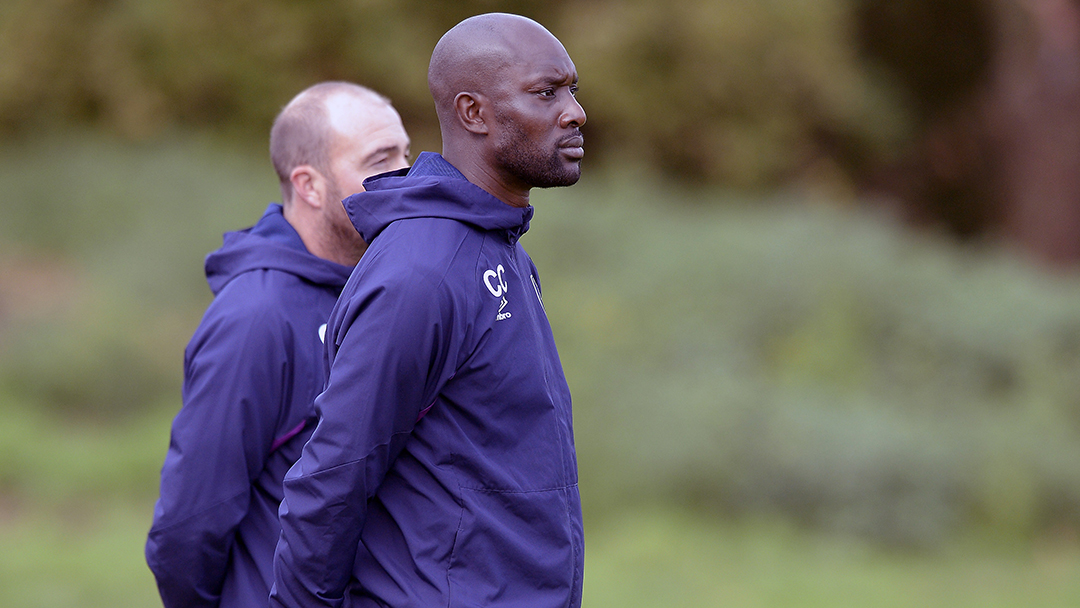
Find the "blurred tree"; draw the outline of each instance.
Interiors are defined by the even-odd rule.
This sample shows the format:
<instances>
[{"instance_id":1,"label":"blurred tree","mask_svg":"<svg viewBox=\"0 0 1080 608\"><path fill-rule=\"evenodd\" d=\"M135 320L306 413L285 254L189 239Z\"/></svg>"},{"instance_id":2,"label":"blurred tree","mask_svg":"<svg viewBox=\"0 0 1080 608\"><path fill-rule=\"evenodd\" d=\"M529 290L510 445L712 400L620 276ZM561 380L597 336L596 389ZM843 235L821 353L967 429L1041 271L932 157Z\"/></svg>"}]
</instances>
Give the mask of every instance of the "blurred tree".
<instances>
[{"instance_id":1,"label":"blurred tree","mask_svg":"<svg viewBox=\"0 0 1080 608\"><path fill-rule=\"evenodd\" d=\"M856 171L867 154L881 153L899 133L898 115L860 68L852 40L850 7L846 0L795 1L763 0L690 0L679 2L593 0L564 5L559 25L585 79L581 95L591 109L590 120L605 149L659 168L669 175L745 187L770 186L794 180L828 181L844 171Z\"/></svg>"},{"instance_id":2,"label":"blurred tree","mask_svg":"<svg viewBox=\"0 0 1080 608\"><path fill-rule=\"evenodd\" d=\"M1002 220L1006 233L1036 255L1057 264L1080 262L1080 5L1074 0L998 0L999 52L991 94L1000 153L1004 195L1009 200Z\"/></svg>"},{"instance_id":3,"label":"blurred tree","mask_svg":"<svg viewBox=\"0 0 1080 608\"><path fill-rule=\"evenodd\" d=\"M614 155L682 177L749 187L769 186L787 180L831 181L859 167L868 154L884 150L903 124L861 70L851 39L849 0L694 0L673 4L654 0L510 1L327 0L316 4L289 0L12 0L0 8L0 128L9 135L28 134L59 124L91 124L135 138L149 137L174 127L212 128L261 140L276 110L297 91L315 81L332 78L362 81L392 96L420 149L438 148L437 126L426 89L427 58L439 35L463 17L491 10L517 11L542 21L561 38L579 65L589 118L590 160Z\"/></svg>"},{"instance_id":4,"label":"blurred tree","mask_svg":"<svg viewBox=\"0 0 1080 608\"><path fill-rule=\"evenodd\" d=\"M892 194L910 219L945 226L963 238L1004 232L1050 260L1080 260L1080 22L1076 0L852 0L578 0L400 0L8 0L0 5L0 136L33 136L44 129L87 124L135 139L153 138L176 128L211 129L261 144L275 112L298 90L323 79L345 79L366 83L392 97L412 135L415 150L439 149L438 129L426 87L427 59L440 34L464 17L491 10L518 12L542 21L565 43L582 76L581 98L589 114L589 160L644 166L681 179L754 189L796 184L824 189L832 198L851 199L855 184Z\"/></svg>"},{"instance_id":5,"label":"blurred tree","mask_svg":"<svg viewBox=\"0 0 1080 608\"><path fill-rule=\"evenodd\" d=\"M897 85L911 118L911 135L895 156L877 158L878 163L865 177L871 189L882 189L900 197L906 217L919 223L940 223L957 235L968 238L982 233L996 221L996 191L991 182L991 162L984 116L980 106L987 85L994 44L992 7L983 0L861 0L857 9L858 45L873 66L885 71Z\"/></svg>"},{"instance_id":6,"label":"blurred tree","mask_svg":"<svg viewBox=\"0 0 1080 608\"><path fill-rule=\"evenodd\" d=\"M944 3L931 0L862 0L858 13L861 49L899 82L914 116L912 138L899 158L879 164L870 181L873 187L899 195L907 216L920 222L941 224L962 237L990 235L1006 237L1037 258L1059 265L1080 262L1080 6L1073 0L952 0Z\"/></svg>"}]
</instances>

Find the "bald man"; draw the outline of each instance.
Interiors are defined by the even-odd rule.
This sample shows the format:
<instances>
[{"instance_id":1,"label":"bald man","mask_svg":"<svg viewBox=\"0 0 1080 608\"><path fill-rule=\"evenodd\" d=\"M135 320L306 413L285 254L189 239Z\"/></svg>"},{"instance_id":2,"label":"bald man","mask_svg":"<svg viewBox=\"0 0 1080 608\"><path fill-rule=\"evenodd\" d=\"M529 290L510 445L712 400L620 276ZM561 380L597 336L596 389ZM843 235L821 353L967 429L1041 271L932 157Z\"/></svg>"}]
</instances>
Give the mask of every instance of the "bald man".
<instances>
[{"instance_id":1,"label":"bald man","mask_svg":"<svg viewBox=\"0 0 1080 608\"><path fill-rule=\"evenodd\" d=\"M426 607L449 606L578 607L582 598L583 536L570 396L541 298L539 273L519 242L534 212L528 200L531 188L572 185L580 178L585 114L576 100L577 70L559 41L537 22L515 15L489 14L465 20L445 34L432 53L428 77L443 135L443 154L422 153L411 169L365 181L366 192L345 199L346 211L370 248L355 270L332 313L326 335L331 366L326 390L315 400L319 422L299 461L286 476L281 510L282 532L276 555L272 606Z\"/></svg>"},{"instance_id":2,"label":"bald man","mask_svg":"<svg viewBox=\"0 0 1080 608\"><path fill-rule=\"evenodd\" d=\"M347 195L361 191L364 177L406 166L410 141L395 110L384 97L356 84L329 81L304 90L283 109L271 127L270 156L280 179L283 205L271 204L253 228L225 234L223 247L206 258L206 276L215 297L185 351L183 404L175 419L161 477L161 491L146 545L146 557L165 607L265 607L272 582L272 560L280 529L277 516L282 479L314 427L313 401L325 381L323 336L330 311L366 245L349 221L341 201Z\"/></svg>"}]
</instances>

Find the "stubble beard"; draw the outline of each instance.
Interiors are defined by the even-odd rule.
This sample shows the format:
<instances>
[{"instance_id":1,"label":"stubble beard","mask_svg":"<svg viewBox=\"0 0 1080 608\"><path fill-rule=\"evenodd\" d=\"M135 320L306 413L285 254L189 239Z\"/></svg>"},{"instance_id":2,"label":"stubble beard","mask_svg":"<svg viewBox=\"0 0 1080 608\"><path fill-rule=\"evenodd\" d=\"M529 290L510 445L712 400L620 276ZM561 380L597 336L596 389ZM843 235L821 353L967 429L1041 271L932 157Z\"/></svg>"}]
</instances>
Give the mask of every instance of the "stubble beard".
<instances>
[{"instance_id":1,"label":"stubble beard","mask_svg":"<svg viewBox=\"0 0 1080 608\"><path fill-rule=\"evenodd\" d=\"M516 123L502 122L506 135L496 150L495 158L506 171L530 187L543 188L571 186L580 179L580 162L567 163L557 147L547 155L535 145Z\"/></svg>"},{"instance_id":2,"label":"stubble beard","mask_svg":"<svg viewBox=\"0 0 1080 608\"><path fill-rule=\"evenodd\" d=\"M359 258L365 252L367 245L362 239L348 217L347 213L342 208L339 213L334 213L325 218L326 225L325 229L335 243L335 248L346 256ZM345 197L338 186L336 180L333 176L329 176L326 197L324 204L329 205L343 206L343 201ZM344 217L344 222L340 219Z\"/></svg>"}]
</instances>

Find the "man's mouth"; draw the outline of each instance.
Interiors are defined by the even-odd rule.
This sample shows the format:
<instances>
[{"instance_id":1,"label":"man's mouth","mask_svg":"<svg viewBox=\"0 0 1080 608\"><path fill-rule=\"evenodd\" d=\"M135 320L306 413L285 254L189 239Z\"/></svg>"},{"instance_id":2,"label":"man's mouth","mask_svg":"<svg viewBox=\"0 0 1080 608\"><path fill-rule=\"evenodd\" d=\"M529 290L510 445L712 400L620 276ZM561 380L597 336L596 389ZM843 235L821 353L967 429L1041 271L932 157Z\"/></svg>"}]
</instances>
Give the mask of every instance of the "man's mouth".
<instances>
[{"instance_id":1,"label":"man's mouth","mask_svg":"<svg viewBox=\"0 0 1080 608\"><path fill-rule=\"evenodd\" d=\"M578 160L584 157L583 141L583 137L579 135L567 138L560 143L559 147L563 154L572 159Z\"/></svg>"}]
</instances>

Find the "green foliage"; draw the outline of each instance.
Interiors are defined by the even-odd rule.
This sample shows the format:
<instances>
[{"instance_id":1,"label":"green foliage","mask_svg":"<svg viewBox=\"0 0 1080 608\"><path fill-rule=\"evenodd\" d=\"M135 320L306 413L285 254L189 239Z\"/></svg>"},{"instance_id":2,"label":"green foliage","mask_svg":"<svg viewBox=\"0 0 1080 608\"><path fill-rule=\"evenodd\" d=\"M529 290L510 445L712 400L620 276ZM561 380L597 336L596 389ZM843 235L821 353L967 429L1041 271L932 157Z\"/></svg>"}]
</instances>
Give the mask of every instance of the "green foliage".
<instances>
[{"instance_id":1,"label":"green foliage","mask_svg":"<svg viewBox=\"0 0 1080 608\"><path fill-rule=\"evenodd\" d=\"M577 63L583 81L581 97L599 138L623 154L672 174L746 187L800 179L827 182L846 168L844 154L870 156L900 135L900 116L879 87L873 85L859 59L852 35L852 3L847 0L817 1L696 0L676 3L599 1L566 5L560 23L565 32L564 41Z\"/></svg>"},{"instance_id":2,"label":"green foliage","mask_svg":"<svg viewBox=\"0 0 1080 608\"><path fill-rule=\"evenodd\" d=\"M0 413L6 422L0 430L0 513L9 508L17 512L38 505L78 512L84 509L88 515L110 501L143 502L156 497L159 471L168 445L169 423L175 410L169 400L157 400L143 405L144 410L119 421L88 421L53 411L42 410L33 403L0 393Z\"/></svg>"},{"instance_id":3,"label":"green foliage","mask_svg":"<svg viewBox=\"0 0 1080 608\"><path fill-rule=\"evenodd\" d=\"M10 199L0 210L0 388L65 412L109 419L135 411L162 394L178 395L183 347L210 297L201 269L204 255L221 244L221 233L251 224L278 193L269 160L217 150L210 142L189 139L178 143L122 146L110 141L73 135L0 151L0 183Z\"/></svg>"},{"instance_id":4,"label":"green foliage","mask_svg":"<svg viewBox=\"0 0 1080 608\"><path fill-rule=\"evenodd\" d=\"M416 150L439 150L438 128L425 82L429 54L442 33L464 17L487 11L514 11L539 19L561 39L578 66L582 84L581 99L590 117L587 131L590 158L633 159L681 176L752 187L793 180L831 186L863 171L874 158L888 154L907 126L897 94L871 76L853 40L854 0L693 0L677 3L650 1L443 1L333 0L316 3L239 0L12 0L0 12L0 131L28 135L60 124L93 124L139 140L178 126L212 128L262 141L277 110L304 87L325 79L349 79L372 86L392 97L413 137Z\"/></svg>"},{"instance_id":5,"label":"green foliage","mask_svg":"<svg viewBox=\"0 0 1080 608\"><path fill-rule=\"evenodd\" d=\"M910 235L885 218L805 200L745 199L723 191L678 189L645 173L604 175L591 170L577 187L533 193L537 212L524 244L540 267L544 294L575 401L576 433L589 543L585 605L899 606L1069 606L1077 602L1075 533L1080 527L1080 385L1080 280L1042 274L997 247L959 249L931 235ZM250 224L277 190L266 157L195 138L137 146L75 136L0 150L0 188L11 196L0 209L0 525L0 606L131 606L153 604L155 590L141 553L177 398L182 349L209 297L201 278L201 256L218 245L221 232Z\"/></svg>"},{"instance_id":6,"label":"green foliage","mask_svg":"<svg viewBox=\"0 0 1080 608\"><path fill-rule=\"evenodd\" d=\"M998 250L959 250L929 236L910 236L884 218L818 205L775 200L767 206L680 206L714 194L663 190L646 182L599 181L568 190L534 195L538 211L527 245L544 274L545 297L575 397L586 504L600 511L630 502L675 500L717 513L778 512L811 526L865 536L903 546L934 547L963 528L1021 537L1080 525L1080 437L1075 336L1080 323L1080 287L1073 278L1046 276Z\"/></svg>"},{"instance_id":7,"label":"green foliage","mask_svg":"<svg viewBox=\"0 0 1080 608\"><path fill-rule=\"evenodd\" d=\"M638 172L633 180L593 172L574 188L534 192L537 213L525 243L541 270L545 299L574 396L583 493L590 518L601 519L634 503L681 504L724 517L769 512L811 527L869 537L897 546L935 547L968 530L1022 540L1080 527L1080 384L1080 285L1074 276L1045 276L998 248L957 249L929 235L912 236L881 217L804 200L739 199L726 192L682 190ZM276 188L268 162L197 139L129 147L73 137L66 146L43 144L0 151L0 188L16 194L0 215L0 391L27 408L105 426L130 423L155 403L176 411L183 347L209 297L201 278L201 257L219 244L220 233L252 223ZM29 459L11 455L0 488L24 488L12 478ZM167 415L161 415L158 452L164 453ZM51 225L35 224L36 209Z\"/></svg>"},{"instance_id":8,"label":"green foliage","mask_svg":"<svg viewBox=\"0 0 1080 608\"><path fill-rule=\"evenodd\" d=\"M138 409L161 394L179 391L178 373L174 370L179 349L162 350L160 340L169 336L169 327L150 340L147 336L157 328L156 319L140 319L119 307L103 303L99 297L94 301L76 300L72 309L21 323L7 332L5 348L0 356L0 387L12 393L63 412L100 418L113 419Z\"/></svg>"}]
</instances>

